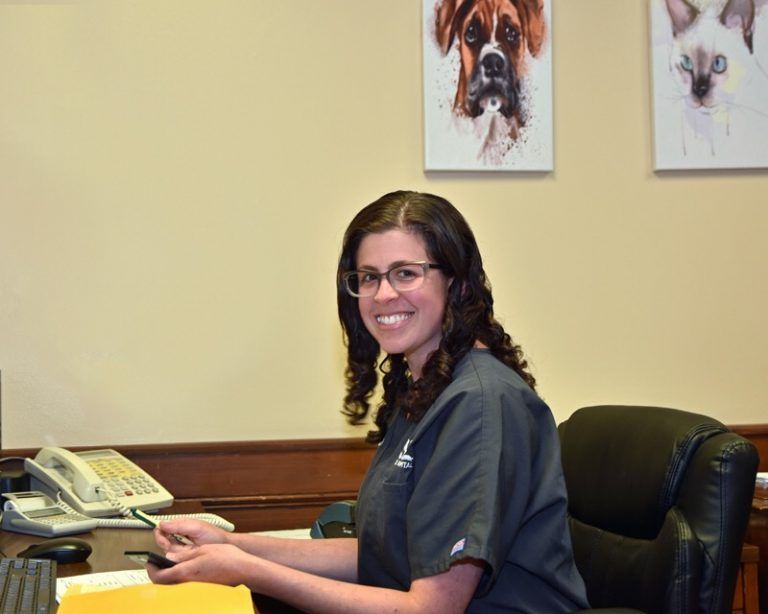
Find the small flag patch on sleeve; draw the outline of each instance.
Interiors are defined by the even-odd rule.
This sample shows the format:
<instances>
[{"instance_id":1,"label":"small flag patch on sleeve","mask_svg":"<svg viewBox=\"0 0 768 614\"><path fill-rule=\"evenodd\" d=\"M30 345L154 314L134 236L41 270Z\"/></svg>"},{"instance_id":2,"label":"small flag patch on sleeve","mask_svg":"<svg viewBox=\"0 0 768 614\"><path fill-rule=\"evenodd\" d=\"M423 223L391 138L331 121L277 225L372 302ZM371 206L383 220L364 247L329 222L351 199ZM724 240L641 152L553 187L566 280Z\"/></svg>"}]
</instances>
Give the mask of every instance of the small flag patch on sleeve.
<instances>
[{"instance_id":1,"label":"small flag patch on sleeve","mask_svg":"<svg viewBox=\"0 0 768 614\"><path fill-rule=\"evenodd\" d=\"M466 538L462 538L454 544L451 550L450 556L454 556L454 555L463 551L465 547L466 543Z\"/></svg>"}]
</instances>

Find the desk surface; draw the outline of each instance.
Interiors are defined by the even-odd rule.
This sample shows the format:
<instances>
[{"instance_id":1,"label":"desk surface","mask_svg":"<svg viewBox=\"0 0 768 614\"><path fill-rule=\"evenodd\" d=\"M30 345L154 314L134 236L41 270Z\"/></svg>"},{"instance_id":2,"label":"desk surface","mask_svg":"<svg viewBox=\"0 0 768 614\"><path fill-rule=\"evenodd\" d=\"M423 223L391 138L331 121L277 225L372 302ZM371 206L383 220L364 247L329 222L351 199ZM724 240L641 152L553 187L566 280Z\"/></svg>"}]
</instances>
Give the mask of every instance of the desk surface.
<instances>
[{"instance_id":1,"label":"desk surface","mask_svg":"<svg viewBox=\"0 0 768 614\"><path fill-rule=\"evenodd\" d=\"M758 576L759 598L760 610L761 614L768 614L768 506L765 509L753 507L747 530L746 541L756 545L759 549Z\"/></svg>"},{"instance_id":2,"label":"desk surface","mask_svg":"<svg viewBox=\"0 0 768 614\"><path fill-rule=\"evenodd\" d=\"M99 528L92 532L75 535L91 544L93 551L85 563L61 564L57 566L57 577L64 577L92 573L114 571L136 568L134 564L123 555L124 550L158 550L153 538L151 529L109 529ZM0 531L0 548L5 556L12 557L31 544L38 543L46 538L5 531ZM299 611L277 601L260 595L254 595L254 604L260 614L279 614L294 613Z\"/></svg>"}]
</instances>

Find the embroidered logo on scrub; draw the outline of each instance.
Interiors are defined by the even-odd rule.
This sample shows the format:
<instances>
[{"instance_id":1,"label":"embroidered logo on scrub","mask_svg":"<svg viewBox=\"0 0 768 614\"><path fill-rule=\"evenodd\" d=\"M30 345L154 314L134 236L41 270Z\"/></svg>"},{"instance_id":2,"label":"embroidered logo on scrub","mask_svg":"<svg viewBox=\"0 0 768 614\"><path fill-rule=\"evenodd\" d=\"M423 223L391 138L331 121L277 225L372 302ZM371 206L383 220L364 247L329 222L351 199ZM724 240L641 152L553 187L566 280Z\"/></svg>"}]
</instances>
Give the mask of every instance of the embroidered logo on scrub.
<instances>
[{"instance_id":1,"label":"embroidered logo on scrub","mask_svg":"<svg viewBox=\"0 0 768 614\"><path fill-rule=\"evenodd\" d=\"M408 469L412 468L413 461L413 457L407 453L412 440L410 439L411 438L407 439L403 448L395 462L394 465L403 469Z\"/></svg>"},{"instance_id":2,"label":"embroidered logo on scrub","mask_svg":"<svg viewBox=\"0 0 768 614\"><path fill-rule=\"evenodd\" d=\"M451 550L450 556L452 556L463 551L465 547L466 543L466 538L462 538L454 544Z\"/></svg>"}]
</instances>

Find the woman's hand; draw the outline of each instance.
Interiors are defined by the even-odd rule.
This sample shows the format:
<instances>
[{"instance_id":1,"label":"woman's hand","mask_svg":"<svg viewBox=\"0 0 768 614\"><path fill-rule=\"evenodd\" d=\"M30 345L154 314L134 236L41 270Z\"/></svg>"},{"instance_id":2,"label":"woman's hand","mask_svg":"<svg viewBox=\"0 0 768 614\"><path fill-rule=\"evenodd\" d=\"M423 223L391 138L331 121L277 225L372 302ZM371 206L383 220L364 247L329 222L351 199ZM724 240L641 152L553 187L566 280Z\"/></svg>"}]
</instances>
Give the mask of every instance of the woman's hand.
<instances>
[{"instance_id":1,"label":"woman's hand","mask_svg":"<svg viewBox=\"0 0 768 614\"><path fill-rule=\"evenodd\" d=\"M177 563L173 567L161 569L151 564L147 565L148 575L153 582L160 584L172 584L189 581L209 582L234 586L248 583L248 576L247 571L252 568L257 558L230 544L222 544L210 543L197 546L189 546L169 552L166 556Z\"/></svg>"},{"instance_id":2,"label":"woman's hand","mask_svg":"<svg viewBox=\"0 0 768 614\"><path fill-rule=\"evenodd\" d=\"M194 519L176 519L168 521L161 521L154 531L155 541L164 552L177 551L189 548L189 544L182 544L172 537L173 534L187 538L193 545L214 544L228 544L228 533L222 529L214 526L207 522Z\"/></svg>"}]
</instances>

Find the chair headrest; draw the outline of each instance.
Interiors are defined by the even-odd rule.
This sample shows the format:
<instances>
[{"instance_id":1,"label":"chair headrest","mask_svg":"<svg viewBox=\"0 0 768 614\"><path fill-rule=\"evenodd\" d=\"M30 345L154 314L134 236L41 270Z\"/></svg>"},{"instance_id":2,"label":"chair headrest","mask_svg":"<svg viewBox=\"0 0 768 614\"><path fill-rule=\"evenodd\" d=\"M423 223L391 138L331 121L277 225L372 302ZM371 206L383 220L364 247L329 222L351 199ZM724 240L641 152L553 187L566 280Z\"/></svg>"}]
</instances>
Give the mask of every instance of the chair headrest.
<instances>
[{"instance_id":1,"label":"chair headrest","mask_svg":"<svg viewBox=\"0 0 768 614\"><path fill-rule=\"evenodd\" d=\"M658 532L667 512L674 503L689 462L704 441L729 430L722 423L706 416L670 408L631 406L595 406L579 409L559 426L564 472L569 498L569 513L580 521L616 533L638 538L653 539Z\"/></svg>"}]
</instances>

